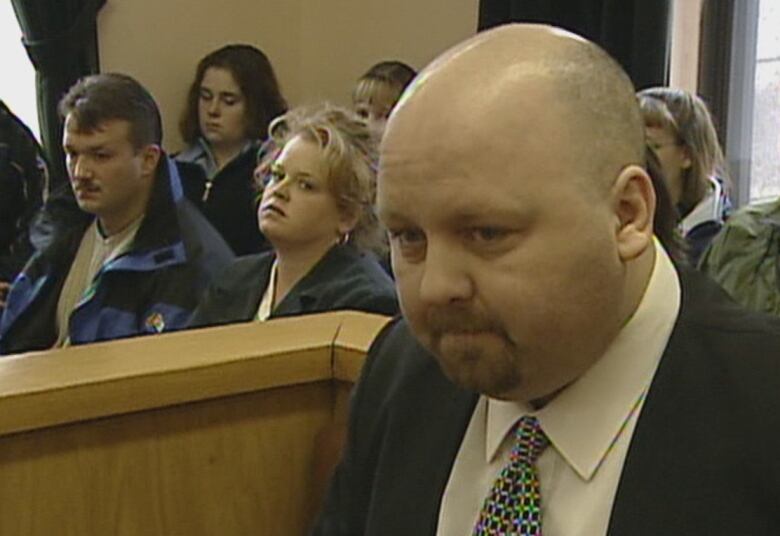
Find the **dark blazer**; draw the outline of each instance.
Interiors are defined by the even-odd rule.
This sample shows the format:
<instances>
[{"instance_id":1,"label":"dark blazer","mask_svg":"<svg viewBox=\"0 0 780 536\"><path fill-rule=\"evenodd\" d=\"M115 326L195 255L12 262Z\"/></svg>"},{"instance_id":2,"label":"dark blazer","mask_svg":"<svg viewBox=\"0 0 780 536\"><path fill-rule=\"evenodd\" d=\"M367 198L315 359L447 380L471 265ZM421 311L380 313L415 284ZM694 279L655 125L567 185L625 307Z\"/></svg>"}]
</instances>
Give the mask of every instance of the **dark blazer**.
<instances>
[{"instance_id":1,"label":"dark blazer","mask_svg":"<svg viewBox=\"0 0 780 536\"><path fill-rule=\"evenodd\" d=\"M682 276L682 304L680 314L638 420L613 505L608 532L609 536L708 535L780 535L780 321L741 310L716 286L699 273ZM388 325L373 344L353 399L347 449L333 479L324 509L313 533L317 535L435 535L442 494L478 396L457 388L444 377L435 361L414 340L403 319Z\"/></svg>"},{"instance_id":2,"label":"dark blazer","mask_svg":"<svg viewBox=\"0 0 780 536\"><path fill-rule=\"evenodd\" d=\"M331 248L319 262L297 283L271 313L271 318L349 309L393 316L399 311L393 282L373 257L359 253L353 246L339 245ZM193 317L191 327L199 327L249 321L253 320L267 286L275 256L273 252L238 258L215 282L206 292Z\"/></svg>"}]
</instances>

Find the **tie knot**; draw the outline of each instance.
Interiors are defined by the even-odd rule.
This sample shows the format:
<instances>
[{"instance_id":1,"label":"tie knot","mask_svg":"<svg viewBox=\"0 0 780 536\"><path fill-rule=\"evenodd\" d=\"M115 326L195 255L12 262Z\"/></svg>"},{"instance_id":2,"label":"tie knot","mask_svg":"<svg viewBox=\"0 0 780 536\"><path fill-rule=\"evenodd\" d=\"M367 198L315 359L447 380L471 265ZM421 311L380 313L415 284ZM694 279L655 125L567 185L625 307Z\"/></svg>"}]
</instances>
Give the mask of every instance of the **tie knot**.
<instances>
[{"instance_id":1,"label":"tie knot","mask_svg":"<svg viewBox=\"0 0 780 536\"><path fill-rule=\"evenodd\" d=\"M530 416L524 416L518 420L515 429L515 444L512 450L511 457L513 460L522 461L531 464L535 463L536 459L549 444L549 440L544 433L536 417Z\"/></svg>"}]
</instances>

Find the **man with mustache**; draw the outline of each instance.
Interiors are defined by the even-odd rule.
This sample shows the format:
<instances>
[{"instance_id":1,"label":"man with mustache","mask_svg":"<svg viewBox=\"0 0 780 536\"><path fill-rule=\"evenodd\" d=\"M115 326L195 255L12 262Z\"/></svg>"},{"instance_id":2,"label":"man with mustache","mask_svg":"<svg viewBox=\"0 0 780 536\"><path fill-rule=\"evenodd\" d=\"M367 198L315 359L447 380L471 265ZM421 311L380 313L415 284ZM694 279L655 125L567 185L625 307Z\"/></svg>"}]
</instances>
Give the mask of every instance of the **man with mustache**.
<instances>
[{"instance_id":1,"label":"man with mustache","mask_svg":"<svg viewBox=\"0 0 780 536\"><path fill-rule=\"evenodd\" d=\"M391 323L374 342L353 398L347 445L314 533L318 535L463 535L480 534L610 535L771 534L780 531L777 491L780 487L780 325L777 320L743 311L706 278L677 268L652 233L656 199L645 165L643 126L631 82L614 60L592 43L565 31L540 25L509 25L480 34L446 52L419 75L390 117L381 148L378 191L378 214L388 229L403 318Z\"/></svg>"},{"instance_id":2,"label":"man with mustache","mask_svg":"<svg viewBox=\"0 0 780 536\"><path fill-rule=\"evenodd\" d=\"M186 327L200 294L217 272L229 264L233 254L209 223L184 199L176 168L161 150L162 131L158 107L149 93L134 79L119 74L102 74L84 78L73 86L59 104L65 123L63 142L73 195L51 201L45 210L44 224L52 229L49 243L36 253L12 286L0 324L0 355L174 330Z\"/></svg>"}]
</instances>

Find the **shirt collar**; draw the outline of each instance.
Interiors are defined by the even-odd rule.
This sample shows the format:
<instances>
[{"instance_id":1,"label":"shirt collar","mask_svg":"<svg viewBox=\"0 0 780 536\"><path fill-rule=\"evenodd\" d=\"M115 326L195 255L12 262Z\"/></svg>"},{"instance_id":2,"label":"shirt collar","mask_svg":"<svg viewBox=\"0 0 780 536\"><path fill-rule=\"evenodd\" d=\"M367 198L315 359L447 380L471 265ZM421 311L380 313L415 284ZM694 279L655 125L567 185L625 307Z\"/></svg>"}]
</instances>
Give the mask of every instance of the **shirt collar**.
<instances>
[{"instance_id":1,"label":"shirt collar","mask_svg":"<svg viewBox=\"0 0 780 536\"><path fill-rule=\"evenodd\" d=\"M96 237L99 243L105 247L114 247L135 236L143 221L145 213L142 213L139 217L127 225L121 230L111 235L105 235L101 225L99 219L95 218L93 222Z\"/></svg>"},{"instance_id":2,"label":"shirt collar","mask_svg":"<svg viewBox=\"0 0 780 536\"><path fill-rule=\"evenodd\" d=\"M581 478L590 481L634 411L639 407L650 384L676 320L680 305L680 286L677 274L668 256L655 239L655 263L651 277L639 306L604 354L586 373L543 408L535 412L528 404L487 398L485 455L488 462L494 458L504 438L521 416L531 414L536 415L545 433L554 447Z\"/></svg>"}]
</instances>

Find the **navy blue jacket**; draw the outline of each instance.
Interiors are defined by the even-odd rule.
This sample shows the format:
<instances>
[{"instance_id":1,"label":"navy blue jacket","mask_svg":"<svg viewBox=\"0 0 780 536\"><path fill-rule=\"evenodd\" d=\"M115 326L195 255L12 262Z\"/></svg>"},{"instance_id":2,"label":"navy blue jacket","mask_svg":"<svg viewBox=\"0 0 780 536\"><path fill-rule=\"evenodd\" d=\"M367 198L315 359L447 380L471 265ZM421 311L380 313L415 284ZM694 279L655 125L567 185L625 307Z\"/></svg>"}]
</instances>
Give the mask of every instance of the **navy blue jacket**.
<instances>
[{"instance_id":1,"label":"navy blue jacket","mask_svg":"<svg viewBox=\"0 0 780 536\"><path fill-rule=\"evenodd\" d=\"M200 213L184 197L176 166L166 157L162 157L146 214L129 250L103 266L93 280L93 292L87 292L70 316L70 343L77 344L181 329L187 325L200 296L216 274L229 265L233 257L226 243ZM79 210L70 195L68 200L53 201L47 208L52 230L49 241L33 257L12 286L5 311L0 319L0 355L50 348L56 340L56 308L63 285L84 233L94 218Z\"/></svg>"},{"instance_id":2,"label":"navy blue jacket","mask_svg":"<svg viewBox=\"0 0 780 536\"><path fill-rule=\"evenodd\" d=\"M330 249L316 265L299 281L273 310L270 317L292 316L338 310L354 310L394 316L399 311L393 282L376 260L369 255L363 255L350 245L337 245ZM273 252L239 258L215 283L205 294L193 317L192 327L199 327L249 321L254 319L267 286L275 256Z\"/></svg>"}]
</instances>

